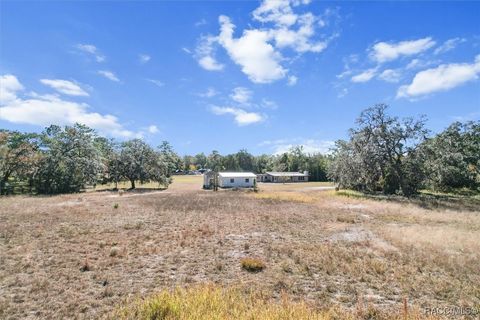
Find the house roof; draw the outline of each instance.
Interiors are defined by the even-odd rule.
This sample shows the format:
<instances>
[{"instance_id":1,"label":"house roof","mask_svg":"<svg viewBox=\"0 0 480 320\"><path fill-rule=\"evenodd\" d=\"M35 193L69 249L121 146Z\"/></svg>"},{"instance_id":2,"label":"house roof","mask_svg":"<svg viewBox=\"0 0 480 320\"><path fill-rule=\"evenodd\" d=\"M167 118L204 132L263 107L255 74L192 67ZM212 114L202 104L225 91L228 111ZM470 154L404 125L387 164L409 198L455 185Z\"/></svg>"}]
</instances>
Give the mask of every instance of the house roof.
<instances>
[{"instance_id":1,"label":"house roof","mask_svg":"<svg viewBox=\"0 0 480 320\"><path fill-rule=\"evenodd\" d=\"M219 175L220 177L227 178L255 178L256 176L254 173L250 172L220 172Z\"/></svg>"},{"instance_id":2,"label":"house roof","mask_svg":"<svg viewBox=\"0 0 480 320\"><path fill-rule=\"evenodd\" d=\"M266 174L273 176L283 177L288 176L308 176L308 174L306 174L298 172L266 172Z\"/></svg>"}]
</instances>

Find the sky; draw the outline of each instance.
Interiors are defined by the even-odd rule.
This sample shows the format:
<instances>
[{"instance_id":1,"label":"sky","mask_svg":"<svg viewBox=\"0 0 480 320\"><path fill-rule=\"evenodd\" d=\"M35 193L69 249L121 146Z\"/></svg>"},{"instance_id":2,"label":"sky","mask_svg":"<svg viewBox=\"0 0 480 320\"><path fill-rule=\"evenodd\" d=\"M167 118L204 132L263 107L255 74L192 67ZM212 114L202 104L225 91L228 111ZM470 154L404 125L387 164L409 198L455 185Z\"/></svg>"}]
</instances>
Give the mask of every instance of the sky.
<instances>
[{"instance_id":1,"label":"sky","mask_svg":"<svg viewBox=\"0 0 480 320\"><path fill-rule=\"evenodd\" d=\"M347 138L349 130L362 110L377 103L388 103L392 115L403 117L426 115L428 128L438 133L454 121L480 120L480 2L340 2L292 0L238 1L7 1L0 1L0 128L40 133L49 124L69 125L79 122L94 128L98 133L119 140L142 138L154 147L167 139L181 155L215 150L229 154L244 148L254 154L283 152L295 145L302 145L307 152L328 152L335 140Z\"/></svg>"}]
</instances>

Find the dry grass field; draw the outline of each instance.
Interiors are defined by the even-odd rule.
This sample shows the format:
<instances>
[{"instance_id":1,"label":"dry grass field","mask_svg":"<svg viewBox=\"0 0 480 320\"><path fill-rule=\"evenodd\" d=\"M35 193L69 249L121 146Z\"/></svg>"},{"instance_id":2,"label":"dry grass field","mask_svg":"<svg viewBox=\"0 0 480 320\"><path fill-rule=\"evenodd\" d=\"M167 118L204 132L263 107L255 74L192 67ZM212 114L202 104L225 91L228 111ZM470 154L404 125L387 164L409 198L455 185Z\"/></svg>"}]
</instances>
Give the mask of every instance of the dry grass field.
<instances>
[{"instance_id":1,"label":"dry grass field","mask_svg":"<svg viewBox=\"0 0 480 320\"><path fill-rule=\"evenodd\" d=\"M334 191L322 190L325 184L260 185L260 192L228 191L213 192L200 190L201 177L177 177L169 190L162 191L117 193L108 191L48 197L13 196L0 199L0 319L51 319L134 318L129 311L121 310L124 306L138 305L138 299L180 287L190 288L207 283L207 289L200 287L211 308L223 298L239 299L239 292L257 292L263 299L252 299L256 307L248 312L244 299L236 311L250 319L287 319L299 313L310 319L332 318L403 319L406 299L409 319L425 318L423 308L460 306L480 308L480 202L474 199L464 206L451 206L449 199L439 200L434 208L407 201L379 200L337 195ZM191 290L167 297L165 292L154 298L163 301L168 298L173 306L178 306L179 297L191 295ZM267 305L280 316L252 317L252 310L265 310ZM262 268L249 270L243 266L247 258L260 261ZM276 310L276 305L262 301L273 301L281 304L290 301L291 313ZM226 309L218 307L217 319L228 318ZM223 297L218 288L238 288L233 291L227 291ZM188 310L197 310L201 304L185 305Z\"/></svg>"}]
</instances>

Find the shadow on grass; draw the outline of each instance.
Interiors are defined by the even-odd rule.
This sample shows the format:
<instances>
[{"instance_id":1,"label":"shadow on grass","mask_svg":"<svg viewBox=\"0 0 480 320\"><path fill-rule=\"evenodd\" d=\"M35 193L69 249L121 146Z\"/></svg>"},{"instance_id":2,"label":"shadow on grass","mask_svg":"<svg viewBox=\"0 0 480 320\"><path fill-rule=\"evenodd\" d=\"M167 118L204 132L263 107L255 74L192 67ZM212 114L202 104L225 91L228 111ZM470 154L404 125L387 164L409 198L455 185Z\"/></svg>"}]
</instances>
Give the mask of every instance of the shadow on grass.
<instances>
[{"instance_id":1,"label":"shadow on grass","mask_svg":"<svg viewBox=\"0 0 480 320\"><path fill-rule=\"evenodd\" d=\"M124 188L117 189L113 188L107 189L95 190L92 192L120 192L120 191L126 194L140 194L152 192L157 191L163 191L169 189L166 187L155 187L157 188L150 187L144 188L140 187L138 187L134 189L122 189Z\"/></svg>"},{"instance_id":2,"label":"shadow on grass","mask_svg":"<svg viewBox=\"0 0 480 320\"><path fill-rule=\"evenodd\" d=\"M429 191L422 191L417 195L410 197L406 197L399 195L386 195L379 193L366 193L350 190L341 190L335 193L336 195L362 199L370 199L380 201L386 201L404 204L412 204L425 209L434 210L436 209L464 211L480 211L480 200L479 193L472 192L467 195L458 193L436 193Z\"/></svg>"}]
</instances>

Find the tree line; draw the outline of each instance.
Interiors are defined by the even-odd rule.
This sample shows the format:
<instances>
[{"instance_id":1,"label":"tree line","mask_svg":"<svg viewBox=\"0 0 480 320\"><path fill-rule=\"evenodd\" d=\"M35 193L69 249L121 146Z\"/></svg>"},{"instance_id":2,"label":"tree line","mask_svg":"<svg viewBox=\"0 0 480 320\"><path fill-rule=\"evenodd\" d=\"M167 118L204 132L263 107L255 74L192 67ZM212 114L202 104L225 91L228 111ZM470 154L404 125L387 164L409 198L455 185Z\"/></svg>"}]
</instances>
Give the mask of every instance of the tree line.
<instances>
[{"instance_id":1,"label":"tree line","mask_svg":"<svg viewBox=\"0 0 480 320\"><path fill-rule=\"evenodd\" d=\"M54 125L47 128L41 133L25 133L0 129L0 195L15 192L49 194L78 192L89 186L113 183L116 189L120 181L128 181L133 190L137 183L154 182L166 188L172 181L172 175L176 173L187 173L201 169L219 171L248 171L259 173L270 171L290 171L297 172L308 171L311 181L333 181L341 188L346 188L367 192L382 192L386 194L402 194L408 196L415 194L422 188L444 191L460 188L480 189L480 121L455 122L439 134L433 135L425 128L426 117L400 119L389 115L387 105L379 104L363 111L356 122L356 126L349 131L349 139L337 141L331 154L306 153L301 146L297 146L282 154L272 155L265 154L254 156L244 149L232 154L222 155L216 150L207 155L202 153L180 157L166 140L155 149L139 138L120 142L100 136L92 129L80 124L62 127Z\"/></svg>"},{"instance_id":2,"label":"tree line","mask_svg":"<svg viewBox=\"0 0 480 320\"><path fill-rule=\"evenodd\" d=\"M363 111L356 122L356 126L349 131L349 139L337 141L333 154L333 158L328 167L328 177L338 184L339 188L347 188L367 192L382 192L386 194L393 194L397 193L410 196L418 192L421 188L443 191L448 191L458 188L466 188L477 191L480 186L480 121L455 122L442 132L432 137L425 126L426 117L400 119L389 115L387 105L379 104Z\"/></svg>"},{"instance_id":3,"label":"tree line","mask_svg":"<svg viewBox=\"0 0 480 320\"><path fill-rule=\"evenodd\" d=\"M328 157L320 154L306 154L301 147L296 147L281 155L266 155L254 156L245 149L233 154L222 155L217 151L213 151L207 156L203 153L191 156L180 157L168 142L164 141L159 147L153 148L139 138L120 142L100 136L92 129L79 123L74 125L62 127L54 125L48 127L41 133L25 133L0 129L0 194L17 193L57 194L78 192L89 186L95 186L99 184L114 184L116 189L120 181L128 181L133 190L137 183L155 182L166 188L171 183L173 174L202 169L221 171L250 171L261 173L268 171L309 171L313 180L327 180L326 172Z\"/></svg>"},{"instance_id":4,"label":"tree line","mask_svg":"<svg viewBox=\"0 0 480 320\"><path fill-rule=\"evenodd\" d=\"M232 154L222 155L215 150L208 155L201 153L194 156L188 155L184 156L182 163L184 170L197 170L202 168L217 171L244 171L258 173L264 173L268 171L276 171L283 172L287 171L294 172L298 172L309 171L311 181L327 181L327 167L330 157L319 153L306 153L302 146L296 146L291 148L288 152L276 155L271 155L265 154L254 156L244 149Z\"/></svg>"},{"instance_id":5,"label":"tree line","mask_svg":"<svg viewBox=\"0 0 480 320\"><path fill-rule=\"evenodd\" d=\"M94 186L98 184L115 183L115 189L119 181L130 180L131 188L135 188L135 181L143 183L151 181L156 182L161 186L167 187L171 182L171 175L175 168L175 160L177 156L168 142L163 142L156 150L140 139L134 139L120 143L100 136L92 129L80 124L62 127L53 125L45 129L41 134L29 133L23 133L16 131L0 130L0 194L12 193L13 187L17 187L24 193L53 194L79 192L87 186Z\"/></svg>"}]
</instances>

